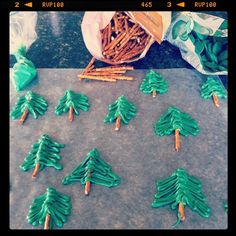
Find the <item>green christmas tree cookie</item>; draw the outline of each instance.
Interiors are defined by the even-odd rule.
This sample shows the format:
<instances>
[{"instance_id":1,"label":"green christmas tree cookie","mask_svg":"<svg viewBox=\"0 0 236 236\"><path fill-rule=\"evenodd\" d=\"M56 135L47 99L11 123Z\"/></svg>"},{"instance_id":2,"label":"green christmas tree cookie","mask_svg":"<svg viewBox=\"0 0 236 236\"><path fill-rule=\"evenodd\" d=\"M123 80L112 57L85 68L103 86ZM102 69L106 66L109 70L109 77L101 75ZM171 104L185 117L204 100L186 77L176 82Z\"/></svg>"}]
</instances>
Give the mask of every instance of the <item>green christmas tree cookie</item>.
<instances>
[{"instance_id":1,"label":"green christmas tree cookie","mask_svg":"<svg viewBox=\"0 0 236 236\"><path fill-rule=\"evenodd\" d=\"M158 73L153 70L150 70L150 71L145 77L142 82L140 86L140 91L141 91L146 94L148 94L152 93L152 96L155 97L156 97L157 93L162 94L166 93L168 90L168 84L166 80L165 81L161 74Z\"/></svg>"},{"instance_id":2,"label":"green christmas tree cookie","mask_svg":"<svg viewBox=\"0 0 236 236\"><path fill-rule=\"evenodd\" d=\"M66 145L58 143L52 140L47 134L43 134L38 141L38 142L32 145L32 149L24 160L23 164L21 165L20 166L21 170L26 171L27 171L34 168L33 175L32 173L32 178L36 178L37 175L39 171L41 171L46 167L53 167L58 170L62 170L62 165L58 162L61 158L62 157L58 154L60 153L60 149L64 147Z\"/></svg>"},{"instance_id":3,"label":"green christmas tree cookie","mask_svg":"<svg viewBox=\"0 0 236 236\"><path fill-rule=\"evenodd\" d=\"M29 113L33 115L34 119L37 119L40 115L42 116L46 112L48 105L46 100L41 96L31 91L28 91L25 96L20 96L17 101L10 114L11 119L15 120L16 119L20 117L20 121L19 119L20 124L23 124L26 118Z\"/></svg>"},{"instance_id":4,"label":"green christmas tree cookie","mask_svg":"<svg viewBox=\"0 0 236 236\"><path fill-rule=\"evenodd\" d=\"M219 101L218 97L225 99L227 98L227 92L223 85L222 84L219 80L220 79L215 79L211 77L207 77L207 79L205 83L201 86L201 95L204 99L208 99L212 97L214 104L217 107L219 107Z\"/></svg>"},{"instance_id":5,"label":"green christmas tree cookie","mask_svg":"<svg viewBox=\"0 0 236 236\"><path fill-rule=\"evenodd\" d=\"M112 167L103 160L102 160L98 151L96 148L93 148L87 155L86 159L61 181L65 186L74 182L79 182L84 185L85 185L85 195L88 195L90 191L90 187L91 183L92 183L109 187L117 186L120 182L120 177L115 174L112 170Z\"/></svg>"},{"instance_id":6,"label":"green christmas tree cookie","mask_svg":"<svg viewBox=\"0 0 236 236\"><path fill-rule=\"evenodd\" d=\"M69 121L72 122L73 120L73 113L78 116L79 114L79 109L83 110L84 111L88 111L90 106L88 102L88 97L85 95L81 93L76 93L70 90L66 90L63 97L59 100L58 104L55 109L55 114L57 115L61 115L61 114L69 111Z\"/></svg>"},{"instance_id":7,"label":"green christmas tree cookie","mask_svg":"<svg viewBox=\"0 0 236 236\"><path fill-rule=\"evenodd\" d=\"M199 132L199 127L197 121L194 120L189 114L181 112L178 108L172 106L168 108L167 112L163 115L161 117L154 126L154 131L156 135L162 136L167 135L171 135L174 131L175 133L175 147L176 151L178 151L180 147L180 141L179 134L180 134L187 137L189 134L196 136Z\"/></svg>"},{"instance_id":8,"label":"green christmas tree cookie","mask_svg":"<svg viewBox=\"0 0 236 236\"><path fill-rule=\"evenodd\" d=\"M105 117L104 122L105 123L111 123L116 122L115 126L115 130L118 131L120 129L121 121L126 125L130 122L130 120L136 116L136 106L132 103L128 101L124 95L122 95L113 103L108 105L109 112L107 116Z\"/></svg>"},{"instance_id":9,"label":"green christmas tree cookie","mask_svg":"<svg viewBox=\"0 0 236 236\"><path fill-rule=\"evenodd\" d=\"M34 226L43 225L44 223L44 229L52 229L55 225L61 228L67 221L68 216L70 215L72 206L70 197L64 194L57 192L55 188L49 187L47 189L45 194L41 195L35 199L34 199L32 204L30 207L27 219L30 224Z\"/></svg>"},{"instance_id":10,"label":"green christmas tree cookie","mask_svg":"<svg viewBox=\"0 0 236 236\"><path fill-rule=\"evenodd\" d=\"M154 197L156 197L151 205L154 208L156 208L171 204L171 209L174 210L178 207L178 218L177 222L173 226L179 225L180 221L185 221L184 207L189 206L192 210L196 212L203 217L207 218L210 216L211 210L205 202L206 199L201 190L202 183L196 178L194 176L190 176L185 169L179 168L169 177L159 181L157 181L157 192Z\"/></svg>"}]
</instances>

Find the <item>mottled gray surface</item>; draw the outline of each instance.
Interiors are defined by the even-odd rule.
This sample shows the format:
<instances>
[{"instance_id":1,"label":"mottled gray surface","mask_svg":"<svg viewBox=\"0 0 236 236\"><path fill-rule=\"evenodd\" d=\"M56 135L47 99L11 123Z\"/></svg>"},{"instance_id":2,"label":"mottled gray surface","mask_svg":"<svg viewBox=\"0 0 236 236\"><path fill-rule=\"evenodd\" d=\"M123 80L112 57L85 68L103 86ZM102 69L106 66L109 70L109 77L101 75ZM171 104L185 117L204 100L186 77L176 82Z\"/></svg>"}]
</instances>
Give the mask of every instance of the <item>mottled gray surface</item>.
<instances>
[{"instance_id":1,"label":"mottled gray surface","mask_svg":"<svg viewBox=\"0 0 236 236\"><path fill-rule=\"evenodd\" d=\"M177 229L227 229L227 216L222 205L227 198L227 101L220 100L220 109L215 108L211 100L204 100L200 97L199 90L203 78L196 70L182 69L162 69L158 70L169 83L169 93L153 98L138 91L141 80L147 71L143 70L137 70L128 73L136 75L136 81L122 81L115 83L88 81L80 81L76 79L79 69L39 69L39 79L28 88L45 97L49 104L48 111L36 121L30 115L23 126L18 125L18 121L10 121L10 229L34 229L26 220L29 207L34 198L44 193L48 186L53 186L59 191L71 196L73 206L72 213L62 229L171 229L171 225L176 222L178 212L170 210L170 206L152 209L151 205L156 191L156 181L170 175L179 167L186 168L190 174L200 179L203 183L202 190L212 211L211 217L206 220L186 206L186 220L177 227ZM86 155L93 147L97 147L103 159L112 165L114 172L122 178L119 186L111 188L95 185L91 185L91 192L89 196L84 196L84 187L78 183L66 186L61 185L62 178L84 159ZM19 166L29 151L32 144L36 142L42 133L47 133L57 141L67 145L61 151L63 170L58 172L53 168L47 168L39 174L36 180L32 181L31 177L32 171L21 172ZM171 105L175 105L198 121L202 132L196 137L191 136L187 138L181 136L181 148L179 152L174 151L174 135L162 137L154 136L153 125L167 109ZM122 94L137 105L137 117L131 120L129 126L122 126L119 132L114 131L114 125L104 124L103 120L107 112L107 106ZM54 113L54 108L65 89L70 89L87 94L90 101L91 107L89 112L83 112L70 123L67 114L57 117ZM10 92L10 109L14 105L19 94L16 94L11 83ZM26 93L21 91L21 95Z\"/></svg>"}]
</instances>

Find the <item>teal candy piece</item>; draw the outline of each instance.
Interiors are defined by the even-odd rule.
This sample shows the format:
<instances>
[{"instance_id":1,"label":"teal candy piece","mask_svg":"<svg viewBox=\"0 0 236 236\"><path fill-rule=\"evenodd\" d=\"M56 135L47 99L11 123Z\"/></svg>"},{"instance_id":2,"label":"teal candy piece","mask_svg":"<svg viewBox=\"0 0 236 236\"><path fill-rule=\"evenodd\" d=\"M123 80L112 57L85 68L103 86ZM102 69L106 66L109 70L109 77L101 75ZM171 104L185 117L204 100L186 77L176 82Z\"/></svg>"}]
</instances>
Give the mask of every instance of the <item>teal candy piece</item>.
<instances>
[{"instance_id":1,"label":"teal candy piece","mask_svg":"<svg viewBox=\"0 0 236 236\"><path fill-rule=\"evenodd\" d=\"M118 117L119 116L121 117L121 121L126 125L129 124L130 120L136 116L136 106L132 103L128 101L124 95L122 95L113 103L108 106L109 111L108 115L104 118L104 123L113 123Z\"/></svg>"},{"instance_id":2,"label":"teal candy piece","mask_svg":"<svg viewBox=\"0 0 236 236\"><path fill-rule=\"evenodd\" d=\"M197 178L188 174L186 170L182 168L178 168L171 176L156 182L157 192L154 196L154 200L151 205L154 208L158 208L166 205L170 205L172 210L176 210L180 203L182 203L184 207L189 206L191 210L195 211L201 216L207 218L211 215L211 210L206 203L206 199L201 190L202 184ZM180 213L178 209L178 215L177 222L172 226L174 227L180 223Z\"/></svg>"},{"instance_id":3,"label":"teal candy piece","mask_svg":"<svg viewBox=\"0 0 236 236\"><path fill-rule=\"evenodd\" d=\"M140 86L140 91L141 91L146 94L149 94L155 91L160 94L164 94L164 93L168 92L168 84L166 80L165 81L161 74L158 73L153 70L150 70L143 80Z\"/></svg>"},{"instance_id":4,"label":"teal candy piece","mask_svg":"<svg viewBox=\"0 0 236 236\"><path fill-rule=\"evenodd\" d=\"M10 118L14 120L17 119L21 116L22 116L26 109L27 109L30 114L33 115L34 119L36 119L41 115L42 117L47 110L48 105L46 100L41 96L31 91L28 91L25 96L20 96L17 101L10 114Z\"/></svg>"},{"instance_id":5,"label":"teal candy piece","mask_svg":"<svg viewBox=\"0 0 236 236\"><path fill-rule=\"evenodd\" d=\"M13 84L16 90L16 91L20 91L24 89L37 75L37 71L34 65L31 61L26 58L26 48L25 46L21 46L17 51L15 55L17 62L13 67L13 73L12 78Z\"/></svg>"},{"instance_id":6,"label":"teal candy piece","mask_svg":"<svg viewBox=\"0 0 236 236\"><path fill-rule=\"evenodd\" d=\"M61 158L62 157L58 154L60 153L60 149L64 147L66 145L58 143L52 140L47 134L43 134L40 138L37 143L33 144L31 150L24 160L24 162L20 165L20 169L23 171L27 171L31 169L36 168L37 163L38 165L39 163L40 167L39 171L41 171L46 167L53 167L58 170L62 170L63 169L62 165L58 162Z\"/></svg>"},{"instance_id":7,"label":"teal candy piece","mask_svg":"<svg viewBox=\"0 0 236 236\"><path fill-rule=\"evenodd\" d=\"M87 155L86 159L78 166L74 169L72 171L70 174L63 178L62 182L65 186L74 182L79 182L83 185L84 185L89 181L92 183L109 187L117 186L120 182L120 177L115 174L112 170L112 167L103 160L102 159L97 149L93 148Z\"/></svg>"},{"instance_id":8,"label":"teal candy piece","mask_svg":"<svg viewBox=\"0 0 236 236\"><path fill-rule=\"evenodd\" d=\"M177 39L179 36L181 40L186 41L188 38L189 29L189 25L188 22L182 21L184 20L180 20L176 22L173 27L172 32L172 37L173 39Z\"/></svg>"},{"instance_id":9,"label":"teal candy piece","mask_svg":"<svg viewBox=\"0 0 236 236\"><path fill-rule=\"evenodd\" d=\"M206 83L205 81L201 87L201 95L204 99L208 99L212 97L214 93L217 97L219 97L225 99L227 98L227 92L223 85L222 84L219 80L220 79L216 79L209 76L206 81Z\"/></svg>"},{"instance_id":10,"label":"teal candy piece","mask_svg":"<svg viewBox=\"0 0 236 236\"><path fill-rule=\"evenodd\" d=\"M173 133L176 129L178 129L181 135L186 136L192 135L196 136L199 132L200 130L197 121L192 118L189 114L181 112L178 108L172 106L168 108L167 112L163 115L159 119L154 126L154 130L155 134L160 136L169 135Z\"/></svg>"},{"instance_id":11,"label":"teal candy piece","mask_svg":"<svg viewBox=\"0 0 236 236\"><path fill-rule=\"evenodd\" d=\"M66 223L68 219L68 217L71 213L72 206L70 197L64 194L57 192L55 188L50 187L46 189L46 193L34 199L30 207L27 217L28 223L34 226L42 225L45 224L46 216L48 215L50 216L49 225L49 229L53 229L56 226L60 227L59 228L63 227L64 223Z\"/></svg>"},{"instance_id":12,"label":"teal candy piece","mask_svg":"<svg viewBox=\"0 0 236 236\"><path fill-rule=\"evenodd\" d=\"M72 107L75 114L76 115L78 116L79 114L79 110L88 111L90 107L88 98L85 94L79 93L75 93L75 92L71 90L67 90L64 92L64 96L58 101L58 105L55 108L55 114L59 116L61 114L69 111L70 107Z\"/></svg>"},{"instance_id":13,"label":"teal candy piece","mask_svg":"<svg viewBox=\"0 0 236 236\"><path fill-rule=\"evenodd\" d=\"M204 48L204 43L203 43L199 40L196 39L195 44L195 51L197 54L201 54L203 52Z\"/></svg>"}]
</instances>

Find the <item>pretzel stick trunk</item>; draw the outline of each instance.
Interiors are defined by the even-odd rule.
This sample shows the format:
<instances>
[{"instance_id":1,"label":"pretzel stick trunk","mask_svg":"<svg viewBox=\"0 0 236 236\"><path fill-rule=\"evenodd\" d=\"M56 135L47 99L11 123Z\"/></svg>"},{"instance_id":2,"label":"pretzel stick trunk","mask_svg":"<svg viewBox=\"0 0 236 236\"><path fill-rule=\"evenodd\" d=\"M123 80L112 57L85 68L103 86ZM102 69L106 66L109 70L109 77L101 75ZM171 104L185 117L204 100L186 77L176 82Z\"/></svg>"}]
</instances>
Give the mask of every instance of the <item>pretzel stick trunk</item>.
<instances>
[{"instance_id":1,"label":"pretzel stick trunk","mask_svg":"<svg viewBox=\"0 0 236 236\"><path fill-rule=\"evenodd\" d=\"M47 230L49 229L50 219L50 215L47 213L45 220L44 229Z\"/></svg>"},{"instance_id":2,"label":"pretzel stick trunk","mask_svg":"<svg viewBox=\"0 0 236 236\"><path fill-rule=\"evenodd\" d=\"M21 115L19 122L21 126L24 122L29 112L30 111L26 108L23 113L22 116Z\"/></svg>"}]
</instances>

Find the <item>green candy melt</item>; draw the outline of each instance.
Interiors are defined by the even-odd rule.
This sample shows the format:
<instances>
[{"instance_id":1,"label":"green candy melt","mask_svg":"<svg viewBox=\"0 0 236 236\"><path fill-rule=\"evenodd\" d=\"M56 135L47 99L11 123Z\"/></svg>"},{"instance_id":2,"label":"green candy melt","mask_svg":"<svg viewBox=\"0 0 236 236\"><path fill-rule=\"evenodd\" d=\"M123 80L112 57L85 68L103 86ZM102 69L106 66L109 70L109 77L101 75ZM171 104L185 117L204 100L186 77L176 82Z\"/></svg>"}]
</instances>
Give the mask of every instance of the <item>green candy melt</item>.
<instances>
[{"instance_id":1,"label":"green candy melt","mask_svg":"<svg viewBox=\"0 0 236 236\"><path fill-rule=\"evenodd\" d=\"M157 192L154 196L154 200L151 205L154 208L158 208L166 205L170 205L172 210L176 210L178 206L178 215L177 222L172 226L174 227L178 224L185 219L184 212L184 207L189 206L191 210L195 211L201 216L207 218L211 215L211 210L205 202L206 199L201 190L202 185L200 181L195 177L188 174L186 170L182 168L178 168L171 176L156 182Z\"/></svg>"},{"instance_id":2,"label":"green candy melt","mask_svg":"<svg viewBox=\"0 0 236 236\"><path fill-rule=\"evenodd\" d=\"M70 90L66 90L64 93L64 95L62 97L58 102L58 104L55 108L55 114L59 116L59 115L63 115L61 114L67 112L70 110L69 118L71 122L73 120L73 116L72 118L73 113L78 116L79 114L79 110L88 111L90 106L88 101L89 101L87 96L85 94L79 93L75 93L74 91Z\"/></svg>"},{"instance_id":3,"label":"green candy melt","mask_svg":"<svg viewBox=\"0 0 236 236\"><path fill-rule=\"evenodd\" d=\"M153 96L154 98L156 93L163 94L168 92L168 84L166 80L165 81L161 74L158 73L153 70L150 70L143 80L140 86L140 91L141 91L146 94L154 93L153 94Z\"/></svg>"},{"instance_id":4,"label":"green candy melt","mask_svg":"<svg viewBox=\"0 0 236 236\"><path fill-rule=\"evenodd\" d=\"M48 105L46 100L41 96L31 91L27 91L26 95L18 97L18 99L15 105L10 113L10 118L14 120L24 115L28 116L26 115L29 113L36 119L41 115L42 117L47 110ZM22 120L23 123L25 121L23 120ZM27 114L23 114L26 113L28 113Z\"/></svg>"},{"instance_id":5,"label":"green candy melt","mask_svg":"<svg viewBox=\"0 0 236 236\"><path fill-rule=\"evenodd\" d=\"M25 46L21 46L17 51L15 54L15 56L17 61L18 62L14 64L13 69L13 73L12 78L13 84L16 90L16 91L20 91L24 89L37 75L37 71L34 65L31 61L26 58L26 48Z\"/></svg>"},{"instance_id":6,"label":"green candy melt","mask_svg":"<svg viewBox=\"0 0 236 236\"><path fill-rule=\"evenodd\" d=\"M63 178L62 182L65 186L74 182L79 182L83 185L86 185L87 182L105 186L107 187L111 187L116 186L120 183L120 177L115 174L112 170L112 167L101 158L99 153L97 149L93 148L87 155L86 159L69 174ZM86 188L85 190L85 194L89 194L87 193L86 192Z\"/></svg>"},{"instance_id":7,"label":"green candy melt","mask_svg":"<svg viewBox=\"0 0 236 236\"><path fill-rule=\"evenodd\" d=\"M165 114L161 116L154 126L154 131L156 135L162 136L166 135L170 135L177 129L178 129L181 135L188 137L190 134L196 136L199 132L200 130L197 121L192 118L189 114L181 112L177 107L171 106L170 106Z\"/></svg>"},{"instance_id":8,"label":"green candy melt","mask_svg":"<svg viewBox=\"0 0 236 236\"><path fill-rule=\"evenodd\" d=\"M122 95L113 103L108 106L109 111L108 115L104 118L104 123L112 123L116 121L116 124L118 123L117 121L122 121L125 125L129 124L130 120L136 116L136 106L132 103L128 101L124 95ZM116 125L116 131L117 130L119 130L119 125Z\"/></svg>"},{"instance_id":9,"label":"green candy melt","mask_svg":"<svg viewBox=\"0 0 236 236\"><path fill-rule=\"evenodd\" d=\"M61 158L62 157L58 154L60 153L60 149L64 147L66 145L58 143L52 140L47 134L43 134L40 138L37 143L33 144L31 150L24 160L23 164L20 165L20 169L23 171L27 171L34 168L34 173L33 171L32 177L35 178L38 172L43 170L46 167L53 167L58 170L62 170L63 169L62 165L58 162Z\"/></svg>"},{"instance_id":10,"label":"green candy melt","mask_svg":"<svg viewBox=\"0 0 236 236\"><path fill-rule=\"evenodd\" d=\"M201 95L204 99L208 99L212 97L213 95L214 94L219 97L225 99L227 98L227 92L223 85L222 84L219 80L220 79L213 78L209 76L206 81L206 82L203 83L201 87Z\"/></svg>"},{"instance_id":11,"label":"green candy melt","mask_svg":"<svg viewBox=\"0 0 236 236\"><path fill-rule=\"evenodd\" d=\"M70 197L64 194L57 192L55 188L49 187L47 189L45 194L41 195L33 200L33 202L30 207L27 218L29 224L33 225L34 226L43 225L44 223L44 229L53 229L55 225L61 228L67 220L69 215L70 215L72 206Z\"/></svg>"}]
</instances>

